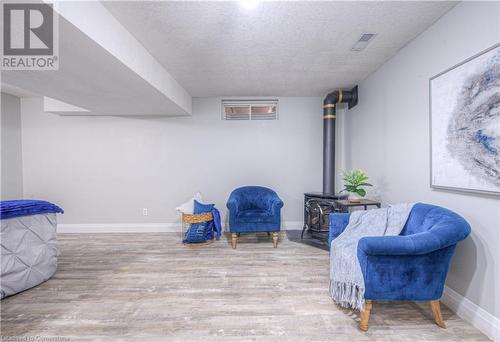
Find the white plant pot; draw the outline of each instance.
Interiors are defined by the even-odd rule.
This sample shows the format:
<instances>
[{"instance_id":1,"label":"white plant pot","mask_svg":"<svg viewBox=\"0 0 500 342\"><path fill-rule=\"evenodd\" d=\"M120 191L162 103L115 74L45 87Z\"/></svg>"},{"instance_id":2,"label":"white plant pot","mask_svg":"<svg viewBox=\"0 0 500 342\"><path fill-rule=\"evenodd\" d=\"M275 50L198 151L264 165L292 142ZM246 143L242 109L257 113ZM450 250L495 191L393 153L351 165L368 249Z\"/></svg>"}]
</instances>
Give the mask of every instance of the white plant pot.
<instances>
[{"instance_id":1,"label":"white plant pot","mask_svg":"<svg viewBox=\"0 0 500 342\"><path fill-rule=\"evenodd\" d=\"M362 197L361 197L356 193L349 192L348 199L349 202L353 203L357 203L361 202Z\"/></svg>"}]
</instances>

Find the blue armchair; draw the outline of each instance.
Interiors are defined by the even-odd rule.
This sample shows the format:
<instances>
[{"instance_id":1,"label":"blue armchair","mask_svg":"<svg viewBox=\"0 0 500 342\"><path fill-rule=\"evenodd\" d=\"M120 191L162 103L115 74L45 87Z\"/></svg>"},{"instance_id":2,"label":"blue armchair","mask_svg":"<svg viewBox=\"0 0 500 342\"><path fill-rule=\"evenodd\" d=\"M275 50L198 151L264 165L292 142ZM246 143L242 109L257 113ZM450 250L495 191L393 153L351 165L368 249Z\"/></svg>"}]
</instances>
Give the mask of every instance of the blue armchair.
<instances>
[{"instance_id":1,"label":"blue armchair","mask_svg":"<svg viewBox=\"0 0 500 342\"><path fill-rule=\"evenodd\" d=\"M256 186L246 186L235 189L231 194L227 202L227 207L229 210L229 228L232 235L232 246L234 250L237 245L237 240L240 233L261 232L267 232L268 236L272 231L274 248L277 248L278 238L278 232L280 231L281 219L280 214L283 203L278 196L273 190L264 187Z\"/></svg>"},{"instance_id":2,"label":"blue armchair","mask_svg":"<svg viewBox=\"0 0 500 342\"><path fill-rule=\"evenodd\" d=\"M445 328L440 309L439 300L442 296L446 277L450 262L458 242L465 239L470 233L471 229L468 223L459 215L447 209L433 205L418 203L412 209L408 219L400 235L396 236L364 237L358 242L357 253L365 284L365 309L360 315L360 329L364 331L368 330L368 323L372 302L377 300L382 301L400 300L405 301L430 301L435 321L438 326ZM343 213L335 213L330 215L330 244L347 226L349 219L349 214Z\"/></svg>"}]
</instances>

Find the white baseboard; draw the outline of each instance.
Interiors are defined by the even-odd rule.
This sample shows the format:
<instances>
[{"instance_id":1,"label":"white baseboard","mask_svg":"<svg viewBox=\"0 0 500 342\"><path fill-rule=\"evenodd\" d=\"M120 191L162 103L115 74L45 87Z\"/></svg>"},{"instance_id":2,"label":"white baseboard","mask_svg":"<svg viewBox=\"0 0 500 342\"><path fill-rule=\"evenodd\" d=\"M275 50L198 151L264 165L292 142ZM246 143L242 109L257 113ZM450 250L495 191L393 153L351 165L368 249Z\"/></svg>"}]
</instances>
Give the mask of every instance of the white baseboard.
<instances>
[{"instance_id":1,"label":"white baseboard","mask_svg":"<svg viewBox=\"0 0 500 342\"><path fill-rule=\"evenodd\" d=\"M113 224L58 224L58 233L138 233L145 232L143 233L162 232L181 232L181 223L115 223ZM304 222L298 221L285 221L282 226L282 230L301 230Z\"/></svg>"},{"instance_id":2,"label":"white baseboard","mask_svg":"<svg viewBox=\"0 0 500 342\"><path fill-rule=\"evenodd\" d=\"M282 225L282 230L302 230L304 225L304 222L302 221L284 221Z\"/></svg>"},{"instance_id":3,"label":"white baseboard","mask_svg":"<svg viewBox=\"0 0 500 342\"><path fill-rule=\"evenodd\" d=\"M497 318L458 293L447 286L445 286L444 294L441 301L465 321L469 323L489 337L492 341L500 341L500 319Z\"/></svg>"},{"instance_id":4,"label":"white baseboard","mask_svg":"<svg viewBox=\"0 0 500 342\"><path fill-rule=\"evenodd\" d=\"M118 223L116 224L58 224L57 229L58 233L129 233L152 232L181 232L181 227L180 223L125 223L122 224Z\"/></svg>"}]
</instances>

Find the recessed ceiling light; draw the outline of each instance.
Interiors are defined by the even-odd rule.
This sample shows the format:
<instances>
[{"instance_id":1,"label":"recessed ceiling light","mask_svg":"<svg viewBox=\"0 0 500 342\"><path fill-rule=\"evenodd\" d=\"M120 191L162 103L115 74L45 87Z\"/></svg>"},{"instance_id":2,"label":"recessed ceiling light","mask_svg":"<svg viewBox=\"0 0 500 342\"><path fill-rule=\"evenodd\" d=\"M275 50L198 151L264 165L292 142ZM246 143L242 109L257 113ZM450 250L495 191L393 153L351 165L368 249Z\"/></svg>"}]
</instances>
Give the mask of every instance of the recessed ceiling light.
<instances>
[{"instance_id":1,"label":"recessed ceiling light","mask_svg":"<svg viewBox=\"0 0 500 342\"><path fill-rule=\"evenodd\" d=\"M255 9L259 4L261 2L258 0L241 0L239 1L241 6L246 9L249 10Z\"/></svg>"},{"instance_id":2,"label":"recessed ceiling light","mask_svg":"<svg viewBox=\"0 0 500 342\"><path fill-rule=\"evenodd\" d=\"M364 33L360 38L353 46L351 49L353 51L360 51L364 50L369 43L370 42L372 41L377 34L375 33Z\"/></svg>"}]
</instances>

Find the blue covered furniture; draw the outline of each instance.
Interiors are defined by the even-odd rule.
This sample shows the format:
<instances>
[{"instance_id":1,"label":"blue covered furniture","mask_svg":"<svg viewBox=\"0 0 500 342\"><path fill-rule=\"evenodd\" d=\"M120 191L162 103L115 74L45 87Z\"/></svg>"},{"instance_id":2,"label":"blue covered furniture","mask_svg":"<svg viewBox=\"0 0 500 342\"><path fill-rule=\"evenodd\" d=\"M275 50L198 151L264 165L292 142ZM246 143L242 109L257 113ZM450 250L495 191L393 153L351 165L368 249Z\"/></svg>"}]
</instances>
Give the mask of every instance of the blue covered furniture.
<instances>
[{"instance_id":1,"label":"blue covered furniture","mask_svg":"<svg viewBox=\"0 0 500 342\"><path fill-rule=\"evenodd\" d=\"M459 215L447 209L429 204L417 203L412 209L400 236L363 237L358 243L357 254L363 275L365 286L365 309L360 316L360 329L364 331L368 330L368 321L373 301L430 301L436 324L441 327L445 327L440 310L439 300L442 296L446 277L451 260L458 242L465 239L470 233L471 229L468 223ZM349 222L349 214L343 213L330 214L330 242L343 232Z\"/></svg>"},{"instance_id":2,"label":"blue covered furniture","mask_svg":"<svg viewBox=\"0 0 500 342\"><path fill-rule=\"evenodd\" d=\"M283 203L275 192L271 189L259 186L246 186L235 189L231 194L227 202L227 207L229 210L229 228L232 235L232 248L236 249L238 236L242 233L267 232L268 234L272 233L274 246L276 249L281 223L281 216L280 214Z\"/></svg>"}]
</instances>

